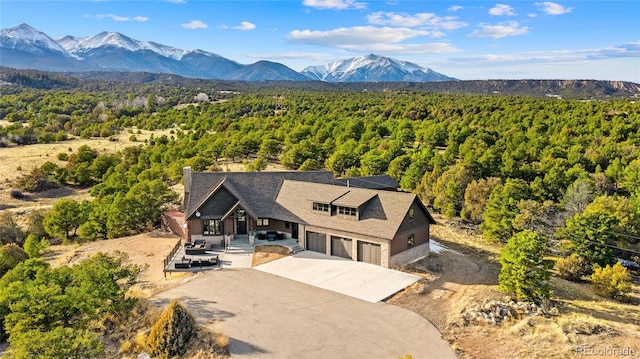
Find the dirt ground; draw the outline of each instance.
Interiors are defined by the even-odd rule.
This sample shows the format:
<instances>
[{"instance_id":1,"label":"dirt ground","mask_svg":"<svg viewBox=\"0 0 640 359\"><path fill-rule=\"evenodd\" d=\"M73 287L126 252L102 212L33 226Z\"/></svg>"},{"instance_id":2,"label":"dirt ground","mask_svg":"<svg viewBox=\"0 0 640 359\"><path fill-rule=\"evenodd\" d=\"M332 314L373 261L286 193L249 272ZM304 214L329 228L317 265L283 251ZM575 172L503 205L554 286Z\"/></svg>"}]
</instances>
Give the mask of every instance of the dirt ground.
<instances>
[{"instance_id":1,"label":"dirt ground","mask_svg":"<svg viewBox=\"0 0 640 359\"><path fill-rule=\"evenodd\" d=\"M115 239L94 241L84 244L61 245L51 246L49 251L43 258L55 266L73 265L99 252L107 253L122 252L128 255L128 263L138 265L145 268L141 274L140 281L132 290L134 295L141 298L146 298L189 280L194 275L187 273L174 273L165 277L163 273L163 261L180 238L168 232L159 230L147 233Z\"/></svg>"},{"instance_id":2,"label":"dirt ground","mask_svg":"<svg viewBox=\"0 0 640 359\"><path fill-rule=\"evenodd\" d=\"M92 138L88 139L78 138L74 138L67 141L57 142L46 144L38 144L18 146L12 146L4 148L0 148L0 183L5 183L18 177L23 174L28 173L32 168L37 167L46 161L50 161L60 166L64 166L66 163L57 159L57 153L75 153L80 146L87 145L101 153L113 153L130 146L140 145L153 134L156 137L164 135L170 136L170 130L154 131L141 130L139 135L137 129L130 129L134 133L130 133L126 130L109 138ZM129 139L132 134L136 134L137 142L131 142ZM22 170L17 170L19 166Z\"/></svg>"},{"instance_id":3,"label":"dirt ground","mask_svg":"<svg viewBox=\"0 0 640 359\"><path fill-rule=\"evenodd\" d=\"M555 292L551 302L559 309L560 315L553 317L530 317L497 325L465 325L460 314L466 309L487 300L509 301L504 294L497 290L497 278L499 271L498 248L487 243L481 238L446 224L446 220L438 219L440 224L432 227L432 237L449 250L442 251L409 266L404 270L422 275L424 279L394 296L387 302L411 310L430 320L441 332L460 358L568 358L582 355L597 358L621 357L622 350L626 349L629 357L640 357L640 309L638 305L640 297L640 286L635 285L631 303L619 303L598 297L593 294L589 283L573 283L554 277L551 282Z\"/></svg>"}]
</instances>

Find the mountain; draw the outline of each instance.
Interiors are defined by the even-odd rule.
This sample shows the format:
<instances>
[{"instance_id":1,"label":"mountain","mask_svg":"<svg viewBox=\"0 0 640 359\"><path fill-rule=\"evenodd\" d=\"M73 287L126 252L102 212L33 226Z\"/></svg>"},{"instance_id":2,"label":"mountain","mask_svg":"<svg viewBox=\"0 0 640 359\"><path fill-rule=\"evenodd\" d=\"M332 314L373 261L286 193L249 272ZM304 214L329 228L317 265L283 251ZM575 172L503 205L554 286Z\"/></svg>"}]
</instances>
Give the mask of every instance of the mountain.
<instances>
[{"instance_id":1,"label":"mountain","mask_svg":"<svg viewBox=\"0 0 640 359\"><path fill-rule=\"evenodd\" d=\"M321 66L313 66L305 68L301 73L311 79L332 82L423 82L446 81L454 81L455 79L416 64L371 54L363 57L356 57L335 62Z\"/></svg>"},{"instance_id":2,"label":"mountain","mask_svg":"<svg viewBox=\"0 0 640 359\"><path fill-rule=\"evenodd\" d=\"M164 73L194 78L247 81L307 81L306 77L282 64L263 62L247 65L243 65L215 54L200 50L184 50L148 41L140 41L115 32L102 32L94 36L82 37L66 36L56 40L26 24L0 31L0 65L21 69L33 69L47 71L68 72L106 71Z\"/></svg>"},{"instance_id":3,"label":"mountain","mask_svg":"<svg viewBox=\"0 0 640 359\"><path fill-rule=\"evenodd\" d=\"M3 48L29 53L33 55L43 55L67 57L69 56L62 46L50 37L26 24L22 24L16 27L0 30L0 42Z\"/></svg>"},{"instance_id":4,"label":"mountain","mask_svg":"<svg viewBox=\"0 0 640 359\"><path fill-rule=\"evenodd\" d=\"M450 81L455 79L418 65L385 57L373 55L345 60L323 66L309 67L300 73L278 63L266 61L260 61L253 64L244 65L215 54L201 50L184 50L148 41L140 41L116 32L104 32L91 36L84 37L66 36L55 40L26 24L22 24L16 27L0 30L0 65L20 69L30 69L59 72L140 72L172 74L190 78L194 78L241 81L300 81L319 80L329 82L413 82Z\"/></svg>"}]
</instances>

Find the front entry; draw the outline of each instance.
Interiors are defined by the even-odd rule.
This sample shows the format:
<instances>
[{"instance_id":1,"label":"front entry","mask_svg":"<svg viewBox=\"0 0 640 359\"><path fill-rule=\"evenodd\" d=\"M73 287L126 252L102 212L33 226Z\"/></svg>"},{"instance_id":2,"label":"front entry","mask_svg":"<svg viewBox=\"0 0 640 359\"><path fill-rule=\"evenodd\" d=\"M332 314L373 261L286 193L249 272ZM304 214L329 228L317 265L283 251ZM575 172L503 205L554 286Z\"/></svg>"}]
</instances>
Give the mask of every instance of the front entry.
<instances>
[{"instance_id":1,"label":"front entry","mask_svg":"<svg viewBox=\"0 0 640 359\"><path fill-rule=\"evenodd\" d=\"M298 239L298 223L292 223L291 226L292 231L291 234L292 239Z\"/></svg>"},{"instance_id":2,"label":"front entry","mask_svg":"<svg viewBox=\"0 0 640 359\"><path fill-rule=\"evenodd\" d=\"M236 212L236 219L237 217L236 226L236 234L247 234L247 223L245 210L239 208Z\"/></svg>"}]
</instances>

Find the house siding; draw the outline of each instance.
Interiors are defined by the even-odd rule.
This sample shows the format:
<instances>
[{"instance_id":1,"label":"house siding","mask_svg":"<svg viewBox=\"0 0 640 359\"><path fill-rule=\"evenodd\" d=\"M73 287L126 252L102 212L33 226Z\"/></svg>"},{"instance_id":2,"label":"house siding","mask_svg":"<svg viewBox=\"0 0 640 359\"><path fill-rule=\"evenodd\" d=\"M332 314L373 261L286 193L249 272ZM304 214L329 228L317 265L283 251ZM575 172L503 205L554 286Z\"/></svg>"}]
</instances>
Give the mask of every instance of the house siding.
<instances>
[{"instance_id":1,"label":"house siding","mask_svg":"<svg viewBox=\"0 0 640 359\"><path fill-rule=\"evenodd\" d=\"M286 238L290 238L291 234L291 225L290 223L289 228L286 228L286 224L287 222L270 218L269 221L269 226L261 227L256 227L256 230L260 232L264 232L266 231L273 230L284 233Z\"/></svg>"},{"instance_id":2,"label":"house siding","mask_svg":"<svg viewBox=\"0 0 640 359\"><path fill-rule=\"evenodd\" d=\"M202 219L220 219L237 203L237 199L227 190L222 186L219 190L210 197L200 208L201 216Z\"/></svg>"},{"instance_id":3,"label":"house siding","mask_svg":"<svg viewBox=\"0 0 640 359\"><path fill-rule=\"evenodd\" d=\"M390 255L393 256L408 249L407 243L407 239L410 234L415 234L415 246L419 246L425 243L428 243L429 238L430 224L429 219L421 207L416 201L412 203L410 208L405 215L404 219L398 231L391 242ZM415 215L413 219L409 218L409 212L412 208Z\"/></svg>"}]
</instances>

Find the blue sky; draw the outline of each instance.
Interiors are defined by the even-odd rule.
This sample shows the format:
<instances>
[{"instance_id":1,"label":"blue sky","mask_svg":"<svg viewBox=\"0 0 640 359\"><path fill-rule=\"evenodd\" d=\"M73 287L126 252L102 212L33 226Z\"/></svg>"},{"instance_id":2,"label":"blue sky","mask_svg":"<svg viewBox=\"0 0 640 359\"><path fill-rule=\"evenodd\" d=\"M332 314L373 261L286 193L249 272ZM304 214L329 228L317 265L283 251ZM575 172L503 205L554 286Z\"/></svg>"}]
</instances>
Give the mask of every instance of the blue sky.
<instances>
[{"instance_id":1,"label":"blue sky","mask_svg":"<svg viewBox=\"0 0 640 359\"><path fill-rule=\"evenodd\" d=\"M151 41L183 49L202 49L245 64L265 59L280 62L298 71L309 65L319 65L341 59L373 53L412 62L460 79L596 79L640 82L640 1L519 1L339 0L204 1L200 0L112 1L106 0L84 1L75 0L57 1L1 0L0 5L0 28L6 28L26 23L54 38L67 35L82 36L94 35L102 31L116 31L138 40Z\"/></svg>"}]
</instances>

